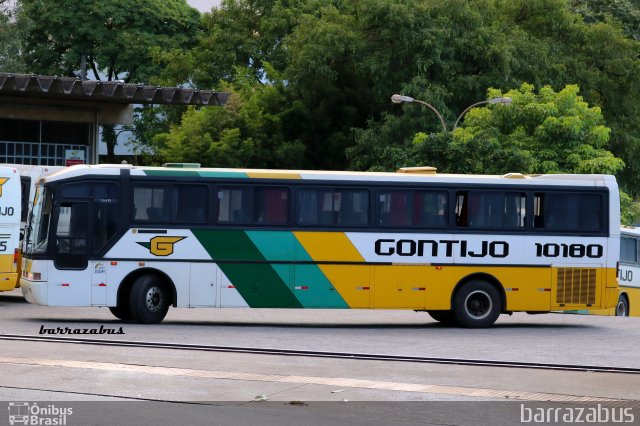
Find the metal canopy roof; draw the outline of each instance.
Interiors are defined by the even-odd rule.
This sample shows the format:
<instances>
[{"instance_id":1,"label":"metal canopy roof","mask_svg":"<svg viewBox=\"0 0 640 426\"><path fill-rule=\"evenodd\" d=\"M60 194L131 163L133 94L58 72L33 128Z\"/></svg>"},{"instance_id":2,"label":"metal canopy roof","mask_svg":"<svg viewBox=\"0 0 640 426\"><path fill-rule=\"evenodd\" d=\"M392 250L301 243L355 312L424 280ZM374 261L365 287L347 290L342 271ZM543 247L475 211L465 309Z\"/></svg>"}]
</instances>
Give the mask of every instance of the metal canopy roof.
<instances>
[{"instance_id":1,"label":"metal canopy roof","mask_svg":"<svg viewBox=\"0 0 640 426\"><path fill-rule=\"evenodd\" d=\"M226 103L229 93L174 87L165 87L124 83L116 81L83 80L71 77L44 76L25 74L0 73L0 95L24 97L29 98L41 98L61 100L79 100L97 102L121 104L163 104L186 105L220 106Z\"/></svg>"}]
</instances>

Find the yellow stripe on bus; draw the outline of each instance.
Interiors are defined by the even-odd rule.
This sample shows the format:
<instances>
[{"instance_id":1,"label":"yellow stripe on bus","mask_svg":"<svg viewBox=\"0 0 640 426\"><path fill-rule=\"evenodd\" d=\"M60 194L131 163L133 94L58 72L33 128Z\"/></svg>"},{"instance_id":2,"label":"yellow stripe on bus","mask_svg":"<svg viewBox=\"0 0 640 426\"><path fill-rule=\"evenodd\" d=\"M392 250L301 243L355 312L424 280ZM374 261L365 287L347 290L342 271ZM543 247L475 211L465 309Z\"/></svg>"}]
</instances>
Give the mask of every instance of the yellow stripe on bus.
<instances>
[{"instance_id":1,"label":"yellow stripe on bus","mask_svg":"<svg viewBox=\"0 0 640 426\"><path fill-rule=\"evenodd\" d=\"M278 173L266 172L252 171L247 173L248 178L257 178L278 179L301 179L300 174L294 173Z\"/></svg>"},{"instance_id":2,"label":"yellow stripe on bus","mask_svg":"<svg viewBox=\"0 0 640 426\"><path fill-rule=\"evenodd\" d=\"M369 308L371 304L371 279L370 274L371 267L367 265L351 265L347 264L341 265L325 265L319 264L319 268L345 301L350 308ZM366 262L360 254L345 234L341 232L303 232L297 231L294 235L312 259L317 262L327 261L354 262Z\"/></svg>"},{"instance_id":3,"label":"yellow stripe on bus","mask_svg":"<svg viewBox=\"0 0 640 426\"><path fill-rule=\"evenodd\" d=\"M13 264L14 258L13 254L2 254L0 257L0 271L7 271L0 274L0 291L9 291L14 289L17 283L18 275L15 269ZM7 272L9 271L15 271L13 272Z\"/></svg>"}]
</instances>

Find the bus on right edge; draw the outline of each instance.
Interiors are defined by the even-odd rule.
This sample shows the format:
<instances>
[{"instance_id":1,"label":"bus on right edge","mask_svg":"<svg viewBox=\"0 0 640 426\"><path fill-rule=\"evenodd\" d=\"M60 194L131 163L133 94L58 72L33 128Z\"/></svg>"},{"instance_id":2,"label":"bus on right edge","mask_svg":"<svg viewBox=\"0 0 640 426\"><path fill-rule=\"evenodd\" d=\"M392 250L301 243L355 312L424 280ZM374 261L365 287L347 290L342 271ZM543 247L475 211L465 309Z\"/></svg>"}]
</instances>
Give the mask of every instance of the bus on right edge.
<instances>
[{"instance_id":1,"label":"bus on right edge","mask_svg":"<svg viewBox=\"0 0 640 426\"><path fill-rule=\"evenodd\" d=\"M640 246L640 229L635 227L626 226L622 226L621 231L621 242L620 255L619 274L620 296L615 311L615 316L640 316L640 261L638 253Z\"/></svg>"}]
</instances>

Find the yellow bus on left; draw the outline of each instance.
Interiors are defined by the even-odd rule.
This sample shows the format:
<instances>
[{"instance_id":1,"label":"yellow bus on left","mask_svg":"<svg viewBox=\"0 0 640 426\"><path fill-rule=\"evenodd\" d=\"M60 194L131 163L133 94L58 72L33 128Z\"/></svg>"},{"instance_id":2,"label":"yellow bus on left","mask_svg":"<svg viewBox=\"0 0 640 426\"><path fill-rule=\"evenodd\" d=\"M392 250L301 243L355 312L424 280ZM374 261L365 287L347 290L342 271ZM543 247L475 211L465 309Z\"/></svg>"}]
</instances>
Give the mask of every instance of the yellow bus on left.
<instances>
[{"instance_id":1,"label":"yellow bus on left","mask_svg":"<svg viewBox=\"0 0 640 426\"><path fill-rule=\"evenodd\" d=\"M18 274L21 216L21 191L20 176L17 170L11 167L0 167L0 291L8 291L13 290L16 286L19 274Z\"/></svg>"}]
</instances>

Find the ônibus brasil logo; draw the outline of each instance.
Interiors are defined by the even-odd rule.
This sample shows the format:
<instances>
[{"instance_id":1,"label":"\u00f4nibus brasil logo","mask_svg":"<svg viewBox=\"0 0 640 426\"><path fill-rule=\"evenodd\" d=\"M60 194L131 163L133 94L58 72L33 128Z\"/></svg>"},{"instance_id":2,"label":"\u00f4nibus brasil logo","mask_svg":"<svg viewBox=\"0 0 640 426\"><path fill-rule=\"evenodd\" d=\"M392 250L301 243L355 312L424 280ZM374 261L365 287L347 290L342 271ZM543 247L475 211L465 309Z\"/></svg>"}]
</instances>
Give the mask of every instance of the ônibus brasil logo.
<instances>
[{"instance_id":1,"label":"\u00f4nibus brasil logo","mask_svg":"<svg viewBox=\"0 0 640 426\"><path fill-rule=\"evenodd\" d=\"M9 415L9 424L13 426L17 424L28 425L43 425L62 426L67 425L67 420L73 413L73 408L69 407L59 407L52 403L47 404L43 406L39 406L37 402L32 403L24 402L10 402L8 407Z\"/></svg>"},{"instance_id":2,"label":"\u00f4nibus brasil logo","mask_svg":"<svg viewBox=\"0 0 640 426\"><path fill-rule=\"evenodd\" d=\"M168 256L174 253L174 245L178 242L186 238L187 237L178 236L174 237L170 236L158 236L153 238L148 242L138 242L138 244L148 249L150 253L156 256Z\"/></svg>"}]
</instances>

